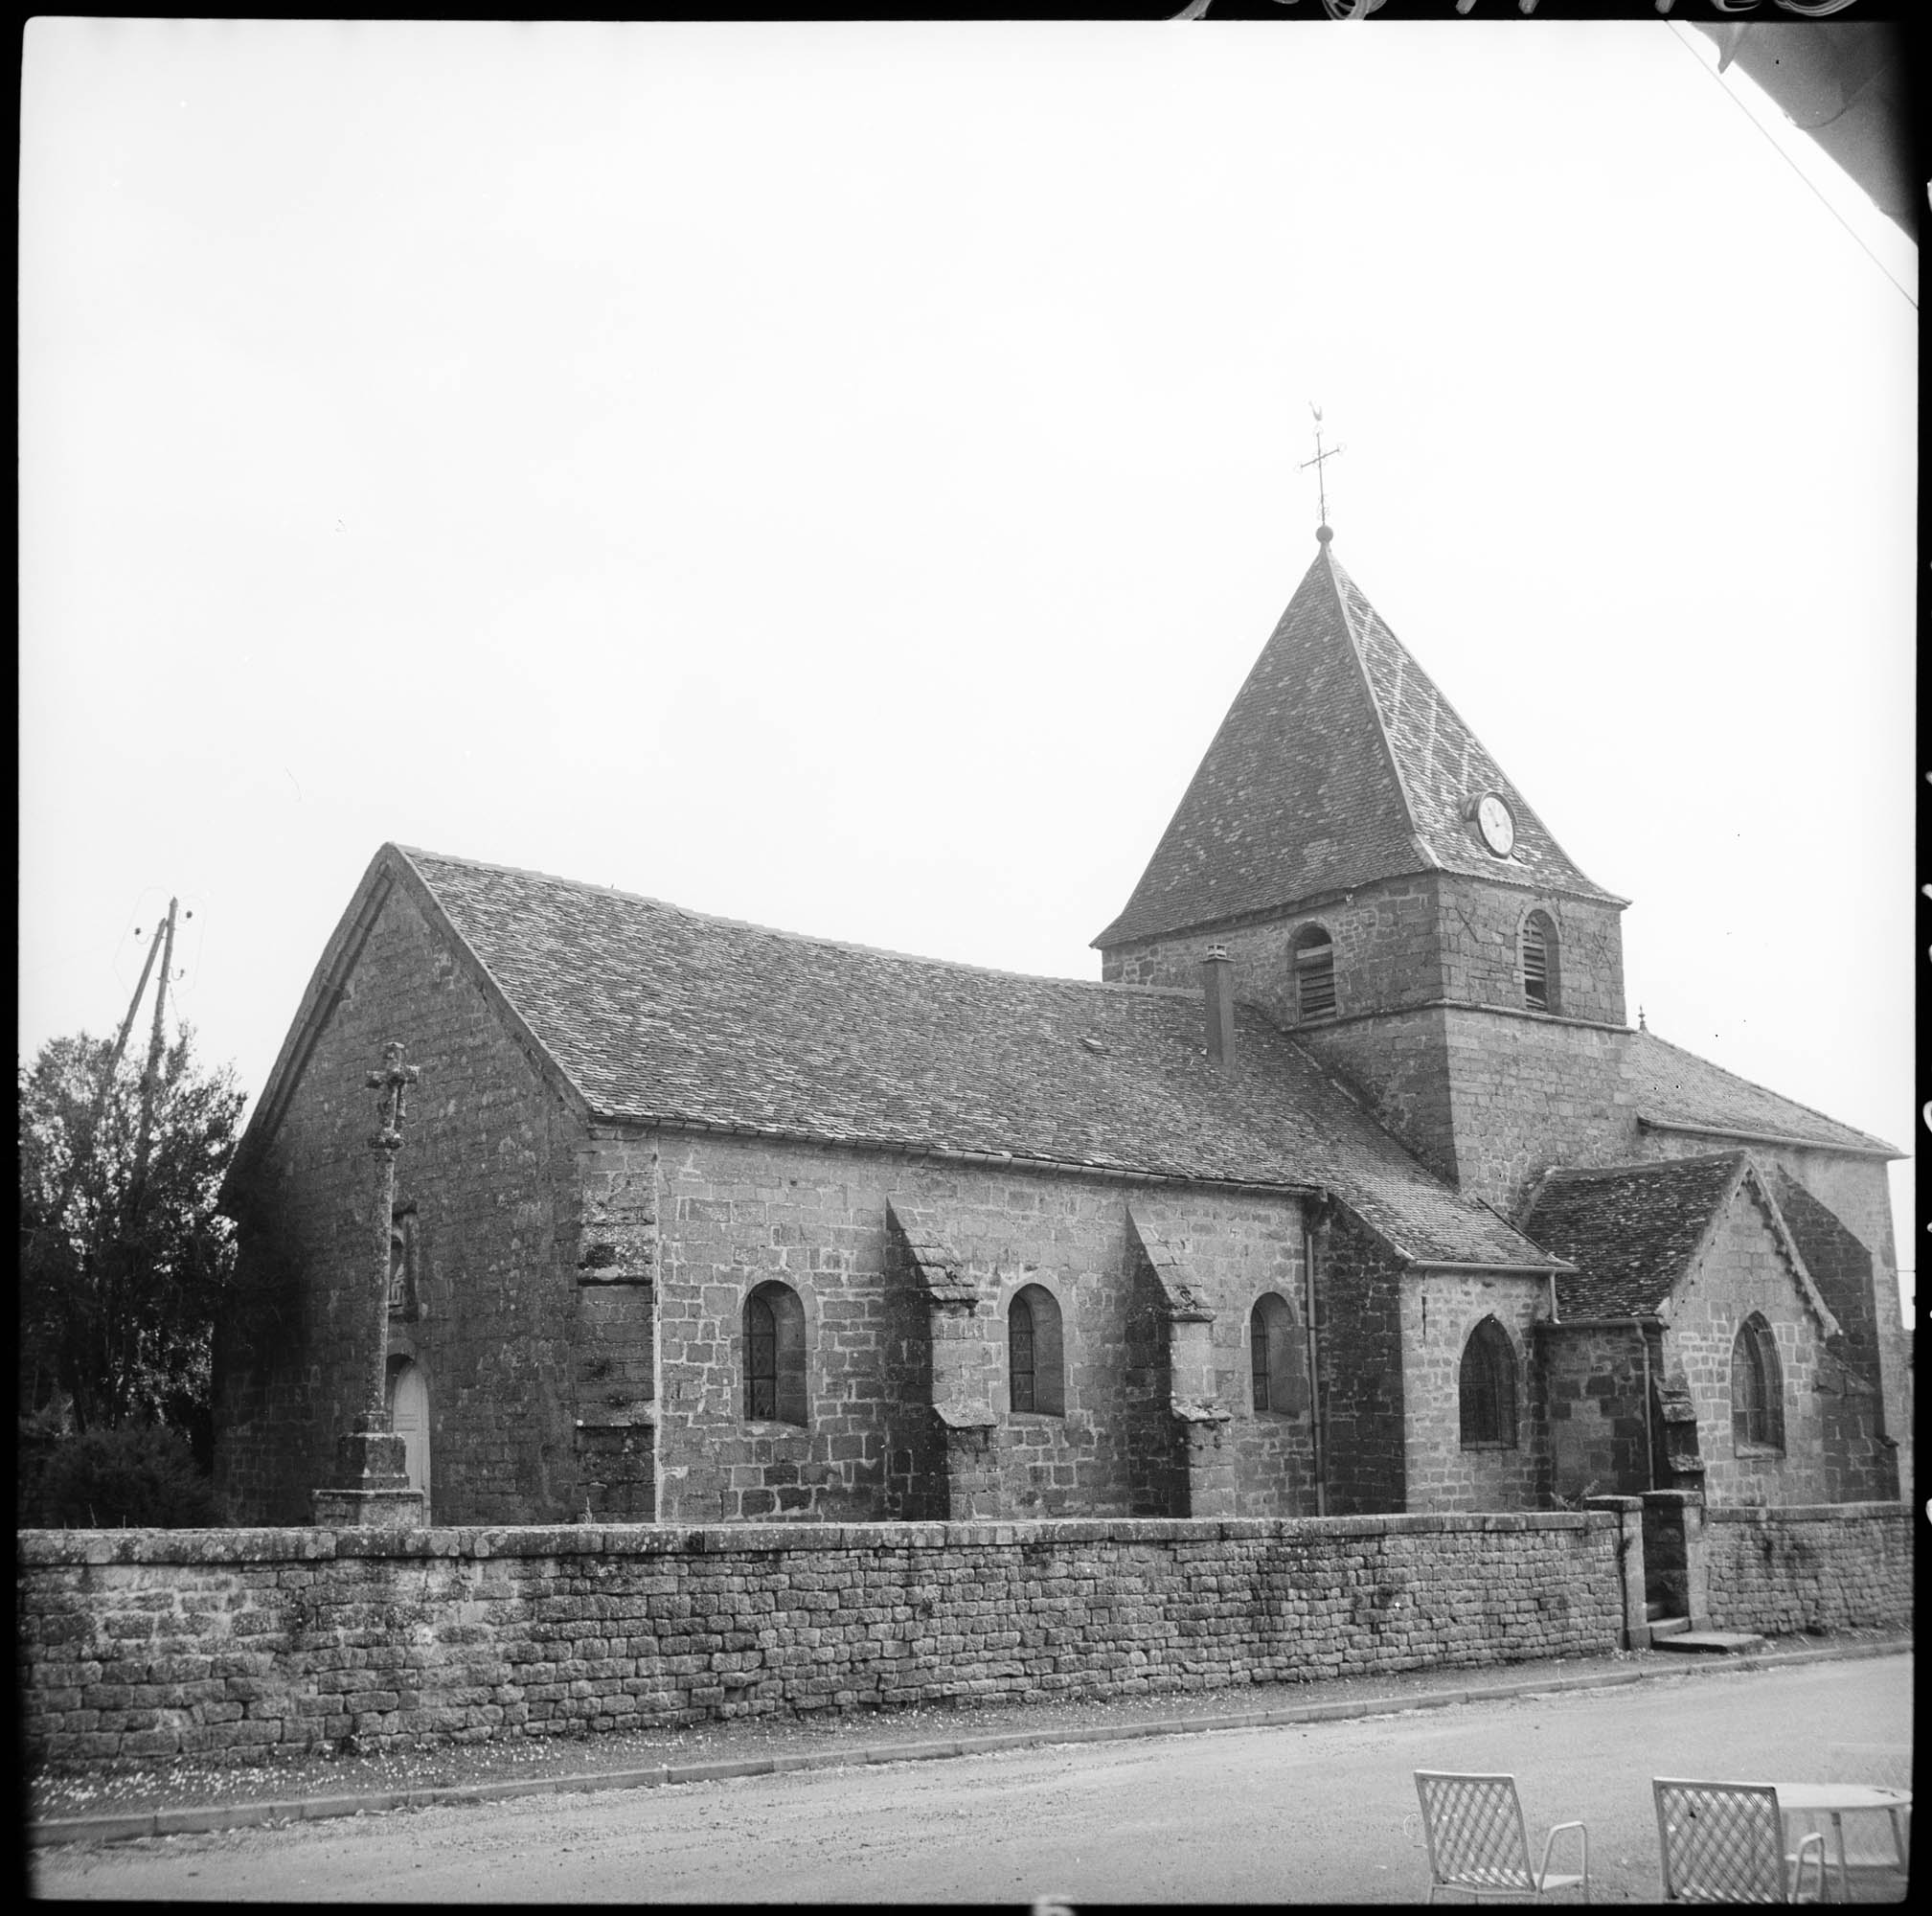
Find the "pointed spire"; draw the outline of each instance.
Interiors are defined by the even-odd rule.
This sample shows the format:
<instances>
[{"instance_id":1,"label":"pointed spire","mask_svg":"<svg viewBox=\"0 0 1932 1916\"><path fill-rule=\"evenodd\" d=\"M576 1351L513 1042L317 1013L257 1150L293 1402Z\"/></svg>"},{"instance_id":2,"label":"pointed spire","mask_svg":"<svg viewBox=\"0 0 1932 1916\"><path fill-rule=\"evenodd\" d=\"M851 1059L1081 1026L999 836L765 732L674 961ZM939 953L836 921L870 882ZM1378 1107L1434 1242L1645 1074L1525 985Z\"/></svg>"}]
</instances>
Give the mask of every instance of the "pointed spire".
<instances>
[{"instance_id":1,"label":"pointed spire","mask_svg":"<svg viewBox=\"0 0 1932 1916\"><path fill-rule=\"evenodd\" d=\"M1623 904L1576 868L1465 721L1394 635L1337 559L1325 523L1312 562L1213 741L1125 910L1094 942L1102 948L1268 911L1399 876L1445 870ZM1514 827L1500 852L1478 835L1473 811L1490 798Z\"/></svg>"}]
</instances>

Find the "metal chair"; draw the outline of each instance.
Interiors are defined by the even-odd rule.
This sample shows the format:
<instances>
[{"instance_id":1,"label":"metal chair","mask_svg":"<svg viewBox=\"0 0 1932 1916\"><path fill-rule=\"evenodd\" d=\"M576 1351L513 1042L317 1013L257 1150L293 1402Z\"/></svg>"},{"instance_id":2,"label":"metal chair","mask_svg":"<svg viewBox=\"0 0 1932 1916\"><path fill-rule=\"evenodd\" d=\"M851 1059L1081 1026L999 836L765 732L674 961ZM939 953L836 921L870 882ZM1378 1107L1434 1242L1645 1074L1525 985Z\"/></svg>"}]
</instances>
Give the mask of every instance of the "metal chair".
<instances>
[{"instance_id":1,"label":"metal chair","mask_svg":"<svg viewBox=\"0 0 1932 1916\"><path fill-rule=\"evenodd\" d=\"M1524 1819L1512 1774L1472 1774L1419 1770L1415 1773L1428 1852L1431 1878L1428 1901L1433 1903L1438 1889L1454 1888L1470 1894L1539 1898L1554 1890L1581 1886L1583 1902L1589 1902L1587 1828L1580 1820L1557 1824L1546 1836L1540 1863L1532 1871ZM1581 1874L1551 1875L1548 1865L1555 1837L1567 1829L1578 1832L1581 1841Z\"/></svg>"},{"instance_id":2,"label":"metal chair","mask_svg":"<svg viewBox=\"0 0 1932 1916\"><path fill-rule=\"evenodd\" d=\"M1780 1904L1803 1900L1804 1865L1809 1859L1817 1867L1817 1901L1824 1896L1824 1838L1816 1833L1804 1836L1795 1858L1786 1859L1776 1790L1772 1785L1655 1778L1652 1785L1662 1853L1663 1901L1668 1902L1752 1902Z\"/></svg>"}]
</instances>

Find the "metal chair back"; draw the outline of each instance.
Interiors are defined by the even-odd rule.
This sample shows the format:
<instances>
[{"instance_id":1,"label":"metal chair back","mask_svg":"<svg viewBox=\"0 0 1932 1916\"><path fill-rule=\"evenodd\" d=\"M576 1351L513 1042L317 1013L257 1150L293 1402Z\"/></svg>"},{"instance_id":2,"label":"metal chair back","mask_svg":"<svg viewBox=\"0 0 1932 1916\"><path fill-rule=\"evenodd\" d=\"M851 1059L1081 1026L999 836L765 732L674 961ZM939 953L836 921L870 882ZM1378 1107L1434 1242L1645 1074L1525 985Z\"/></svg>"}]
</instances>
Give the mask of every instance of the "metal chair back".
<instances>
[{"instance_id":1,"label":"metal chair back","mask_svg":"<svg viewBox=\"0 0 1932 1916\"><path fill-rule=\"evenodd\" d=\"M1420 1771L1415 1772L1431 1868L1431 1897L1439 1885L1521 1894L1535 1894L1520 1804L1513 1776Z\"/></svg>"},{"instance_id":2,"label":"metal chair back","mask_svg":"<svg viewBox=\"0 0 1932 1916\"><path fill-rule=\"evenodd\" d=\"M1787 1866L1777 1791L1772 1785L1656 1778L1652 1781L1662 1857L1663 1895L1665 1902L1732 1902L1782 1904L1795 1900L1807 1859L1820 1861L1819 1891L1823 1889L1821 1838L1807 1836L1794 1870Z\"/></svg>"},{"instance_id":3,"label":"metal chair back","mask_svg":"<svg viewBox=\"0 0 1932 1916\"><path fill-rule=\"evenodd\" d=\"M1533 1869L1521 1807L1513 1775L1415 1771L1430 1866L1430 1903L1440 1888L1456 1888L1471 1894L1539 1898L1554 1889L1581 1888L1584 1902L1589 1900L1588 1835L1580 1821L1556 1825L1546 1837L1540 1862ZM1576 1831L1581 1849L1581 1874L1552 1875L1549 1868L1551 1851L1559 1833Z\"/></svg>"}]
</instances>

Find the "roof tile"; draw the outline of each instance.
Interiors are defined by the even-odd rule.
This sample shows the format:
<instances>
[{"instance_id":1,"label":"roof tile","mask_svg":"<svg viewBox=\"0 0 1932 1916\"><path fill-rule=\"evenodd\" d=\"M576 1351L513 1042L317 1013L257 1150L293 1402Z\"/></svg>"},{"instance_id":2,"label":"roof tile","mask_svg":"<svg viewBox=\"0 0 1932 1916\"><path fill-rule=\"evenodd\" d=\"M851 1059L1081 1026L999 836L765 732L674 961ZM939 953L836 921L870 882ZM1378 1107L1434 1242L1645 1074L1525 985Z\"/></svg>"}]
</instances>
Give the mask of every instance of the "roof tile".
<instances>
[{"instance_id":1,"label":"roof tile","mask_svg":"<svg viewBox=\"0 0 1932 1916\"><path fill-rule=\"evenodd\" d=\"M1559 1312L1566 1317L1612 1317L1655 1313L1681 1275L1746 1161L1743 1151L1598 1170L1550 1172L1535 1190L1523 1228L1536 1243L1579 1267L1556 1278Z\"/></svg>"},{"instance_id":2,"label":"roof tile","mask_svg":"<svg viewBox=\"0 0 1932 1916\"><path fill-rule=\"evenodd\" d=\"M1399 1251L1418 1260L1543 1267L1549 1262L1497 1214L1439 1181L1259 1010L1238 1007L1237 1067L1223 1074L1208 1056L1199 992L1024 976L753 927L591 885L419 851L402 851L409 868L594 1113L606 1120L742 1128L822 1141L1003 1154L1158 1176L1328 1188Z\"/></svg>"},{"instance_id":3,"label":"roof tile","mask_svg":"<svg viewBox=\"0 0 1932 1916\"><path fill-rule=\"evenodd\" d=\"M1625 1082L1634 1094L1639 1118L1656 1125L1720 1135L1782 1139L1857 1153L1896 1157L1902 1153L1882 1141L1731 1073L1642 1029L1632 1035L1625 1064Z\"/></svg>"},{"instance_id":4,"label":"roof tile","mask_svg":"<svg viewBox=\"0 0 1932 1916\"><path fill-rule=\"evenodd\" d=\"M1611 900L1573 864L1484 747L1326 547L1311 564L1211 743L1125 910L1094 942L1098 947L1209 924L1390 878L1434 869L1475 873ZM1487 789L1501 792L1516 816L1516 848L1507 864L1490 858L1472 836L1466 818L1467 802Z\"/></svg>"}]
</instances>

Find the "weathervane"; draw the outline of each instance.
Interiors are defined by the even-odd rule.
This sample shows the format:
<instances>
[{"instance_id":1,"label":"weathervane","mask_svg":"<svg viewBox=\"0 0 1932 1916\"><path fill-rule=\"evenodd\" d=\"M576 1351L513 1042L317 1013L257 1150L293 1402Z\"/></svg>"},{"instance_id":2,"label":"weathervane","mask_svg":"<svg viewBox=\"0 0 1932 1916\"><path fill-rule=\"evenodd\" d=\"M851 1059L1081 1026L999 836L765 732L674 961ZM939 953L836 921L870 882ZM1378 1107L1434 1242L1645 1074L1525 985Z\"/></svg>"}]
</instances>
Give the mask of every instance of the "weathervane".
<instances>
[{"instance_id":1,"label":"weathervane","mask_svg":"<svg viewBox=\"0 0 1932 1916\"><path fill-rule=\"evenodd\" d=\"M1322 445L1322 410L1310 401L1310 409L1315 422L1314 434L1317 453L1311 460L1301 463L1299 469L1306 469L1312 465L1317 470L1320 521L1317 532L1318 538L1325 544L1331 536L1327 520L1324 463L1327 459L1340 455L1346 448L1340 445L1325 450Z\"/></svg>"}]
</instances>

